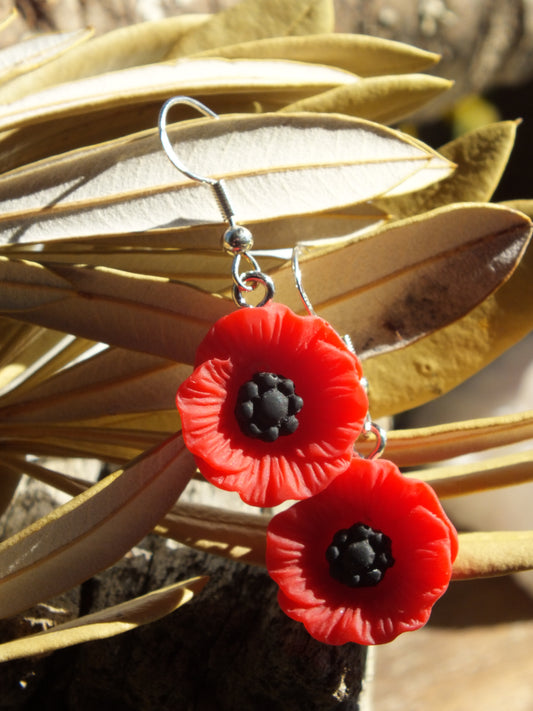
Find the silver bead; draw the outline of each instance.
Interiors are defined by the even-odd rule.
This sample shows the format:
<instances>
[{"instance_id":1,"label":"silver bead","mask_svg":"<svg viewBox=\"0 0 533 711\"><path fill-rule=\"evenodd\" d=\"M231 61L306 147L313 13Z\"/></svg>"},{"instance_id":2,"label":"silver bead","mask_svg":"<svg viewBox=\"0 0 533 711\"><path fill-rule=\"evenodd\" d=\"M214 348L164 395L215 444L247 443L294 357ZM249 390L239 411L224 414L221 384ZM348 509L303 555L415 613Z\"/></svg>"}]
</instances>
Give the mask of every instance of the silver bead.
<instances>
[{"instance_id":1,"label":"silver bead","mask_svg":"<svg viewBox=\"0 0 533 711\"><path fill-rule=\"evenodd\" d=\"M232 255L234 255L246 252L253 247L253 237L251 232L247 228L237 225L227 229L223 235L223 247L224 251Z\"/></svg>"}]
</instances>

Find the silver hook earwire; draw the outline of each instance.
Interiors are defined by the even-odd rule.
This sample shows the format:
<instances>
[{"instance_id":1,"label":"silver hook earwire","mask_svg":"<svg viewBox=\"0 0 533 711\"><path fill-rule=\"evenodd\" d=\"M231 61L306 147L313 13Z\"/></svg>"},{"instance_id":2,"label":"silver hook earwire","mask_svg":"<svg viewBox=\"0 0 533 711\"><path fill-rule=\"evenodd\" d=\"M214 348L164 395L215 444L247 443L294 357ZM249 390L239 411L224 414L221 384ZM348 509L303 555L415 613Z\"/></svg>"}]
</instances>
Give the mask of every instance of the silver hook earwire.
<instances>
[{"instance_id":1,"label":"silver hook earwire","mask_svg":"<svg viewBox=\"0 0 533 711\"><path fill-rule=\"evenodd\" d=\"M253 307L247 303L243 295L256 289L258 285L263 285L265 292L263 299L256 305L261 307L273 298L275 290L273 281L269 276L260 271L258 263L249 251L253 246L253 236L247 228L237 224L234 211L230 203L223 180L200 175L188 169L178 157L170 142L166 128L168 111L175 105L186 105L196 109L205 116L218 120L219 116L205 105L190 97L180 95L168 99L161 108L158 121L160 142L170 162L183 174L195 181L209 185L213 188L218 205L224 218L231 225L224 233L222 239L222 247L233 259L232 274L233 284L233 298L238 307ZM239 270L242 256L251 264L252 270L239 274Z\"/></svg>"},{"instance_id":2,"label":"silver hook earwire","mask_svg":"<svg viewBox=\"0 0 533 711\"><path fill-rule=\"evenodd\" d=\"M176 105L186 105L196 109L205 116L218 120L219 116L205 105L198 101L190 97L184 96L176 96L167 100L163 105L160 111L158 122L160 142L170 162L182 173L191 179L198 182L209 185L213 188L217 202L224 218L232 227L236 227L235 215L227 194L224 181L215 179L208 176L202 176L188 169L178 157L169 139L167 131L167 116L170 109Z\"/></svg>"},{"instance_id":3,"label":"silver hook earwire","mask_svg":"<svg viewBox=\"0 0 533 711\"><path fill-rule=\"evenodd\" d=\"M372 460L381 456L386 448L387 440L387 432L383 427L371 419L370 412L368 411L363 425L362 436L365 438L371 435L375 435L376 443L374 449L368 455L364 456L360 455L363 459ZM347 334L341 338L351 352L356 356L356 351L350 336ZM368 379L364 376L359 380L366 394L368 394Z\"/></svg>"},{"instance_id":4,"label":"silver hook earwire","mask_svg":"<svg viewBox=\"0 0 533 711\"><path fill-rule=\"evenodd\" d=\"M309 298L303 287L302 276L299 260L299 254L300 248L297 244L292 251L291 265L296 285L302 301L309 315L317 316Z\"/></svg>"}]
</instances>

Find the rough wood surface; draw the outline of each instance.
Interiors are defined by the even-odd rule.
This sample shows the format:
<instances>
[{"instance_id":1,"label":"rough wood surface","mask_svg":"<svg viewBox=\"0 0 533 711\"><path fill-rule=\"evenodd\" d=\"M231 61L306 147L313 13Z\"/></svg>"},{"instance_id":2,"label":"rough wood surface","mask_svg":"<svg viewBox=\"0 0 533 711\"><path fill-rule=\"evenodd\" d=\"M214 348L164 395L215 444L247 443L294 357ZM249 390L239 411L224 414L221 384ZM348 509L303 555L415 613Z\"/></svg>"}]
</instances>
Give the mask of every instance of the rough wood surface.
<instances>
[{"instance_id":1,"label":"rough wood surface","mask_svg":"<svg viewBox=\"0 0 533 711\"><path fill-rule=\"evenodd\" d=\"M163 539L149 537L115 567L83 584L78 590L27 612L18 618L0 623L0 641L40 630L44 624L95 611L163 586L200 574L212 576L200 596L163 620L107 640L88 643L43 657L2 664L0 671L0 710L87 711L111 709L123 711L232 711L239 709L278 711L327 711L332 710L357 711L366 650L354 644L334 648L314 641L301 625L287 618L277 606L277 588L262 569L227 561L181 547L168 546ZM32 518L31 496L26 495L18 509ZM47 495L37 494L40 515Z\"/></svg>"}]
</instances>

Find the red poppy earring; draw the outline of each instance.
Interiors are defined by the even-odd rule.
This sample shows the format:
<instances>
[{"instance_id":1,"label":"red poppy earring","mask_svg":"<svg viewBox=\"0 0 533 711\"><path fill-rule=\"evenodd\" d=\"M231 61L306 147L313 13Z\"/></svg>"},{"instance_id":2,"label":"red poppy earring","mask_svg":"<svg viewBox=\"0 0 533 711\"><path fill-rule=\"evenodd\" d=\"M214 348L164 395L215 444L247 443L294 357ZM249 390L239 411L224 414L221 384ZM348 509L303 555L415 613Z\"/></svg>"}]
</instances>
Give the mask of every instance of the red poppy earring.
<instances>
[{"instance_id":1,"label":"red poppy earring","mask_svg":"<svg viewBox=\"0 0 533 711\"><path fill-rule=\"evenodd\" d=\"M353 446L363 427L368 407L360 363L352 351L328 323L316 315L298 316L284 305L273 302L274 284L261 270L251 251L253 240L250 231L237 224L223 181L198 175L184 167L171 145L166 130L167 112L175 104L187 104L212 119L218 116L195 99L179 96L166 101L160 112L159 127L161 142L167 155L176 168L192 179L210 185L214 190L223 215L230 225L223 236L223 249L232 256L233 297L238 309L216 322L198 347L194 372L178 389L177 400L185 444L194 455L198 468L205 478L220 488L237 492L247 504L269 508L289 499L300 500L317 494L348 468L353 456ZM245 295L261 284L266 293L258 306L250 306ZM252 270L240 273L243 258Z\"/></svg>"},{"instance_id":2,"label":"red poppy earring","mask_svg":"<svg viewBox=\"0 0 533 711\"><path fill-rule=\"evenodd\" d=\"M404 477L394 463L380 458L386 446L386 431L367 414L363 430L377 439L374 449L366 459L356 454L347 469L337 477L320 493L296 504L273 517L268 526L266 556L267 570L279 587L278 600L281 608L288 616L303 623L310 634L321 642L336 645L352 642L369 645L389 642L403 632L418 629L427 622L433 605L445 592L451 579L452 565L458 551L457 533L445 513L433 489L423 482ZM294 269L299 291L309 312L313 310L301 284L296 252Z\"/></svg>"}]
</instances>

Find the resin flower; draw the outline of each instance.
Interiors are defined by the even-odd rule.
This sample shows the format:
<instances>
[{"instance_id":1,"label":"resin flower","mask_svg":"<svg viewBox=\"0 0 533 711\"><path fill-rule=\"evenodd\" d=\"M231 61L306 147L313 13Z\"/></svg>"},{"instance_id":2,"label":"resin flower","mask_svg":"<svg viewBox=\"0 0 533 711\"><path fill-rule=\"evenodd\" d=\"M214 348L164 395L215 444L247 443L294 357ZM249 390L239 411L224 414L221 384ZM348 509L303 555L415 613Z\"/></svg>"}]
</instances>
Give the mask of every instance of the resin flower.
<instances>
[{"instance_id":1,"label":"resin flower","mask_svg":"<svg viewBox=\"0 0 533 711\"><path fill-rule=\"evenodd\" d=\"M351 642L367 645L389 642L401 633L421 627L428 620L433 604L447 589L458 548L457 533L444 512L434 491L425 483L404 477L393 463L385 460L371 461L355 458L346 472L337 477L323 492L273 517L269 525L267 537L267 569L279 586L278 603L288 616L303 623L310 634L319 641L335 645Z\"/></svg>"},{"instance_id":2,"label":"resin flower","mask_svg":"<svg viewBox=\"0 0 533 711\"><path fill-rule=\"evenodd\" d=\"M217 321L199 347L195 371L179 388L177 400L185 443L195 457L199 469L208 480L223 489L237 491L245 502L257 506L273 506L285 500L306 498L322 490L339 474L347 468L353 455L353 444L360 432L367 410L367 397L360 382L361 368L357 359L327 322L315 316L297 316L285 305L270 303L263 307L240 309Z\"/></svg>"}]
</instances>

